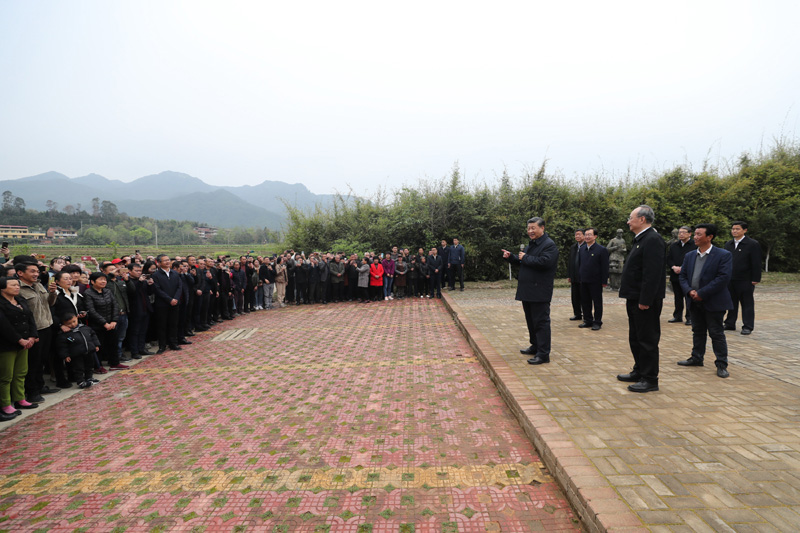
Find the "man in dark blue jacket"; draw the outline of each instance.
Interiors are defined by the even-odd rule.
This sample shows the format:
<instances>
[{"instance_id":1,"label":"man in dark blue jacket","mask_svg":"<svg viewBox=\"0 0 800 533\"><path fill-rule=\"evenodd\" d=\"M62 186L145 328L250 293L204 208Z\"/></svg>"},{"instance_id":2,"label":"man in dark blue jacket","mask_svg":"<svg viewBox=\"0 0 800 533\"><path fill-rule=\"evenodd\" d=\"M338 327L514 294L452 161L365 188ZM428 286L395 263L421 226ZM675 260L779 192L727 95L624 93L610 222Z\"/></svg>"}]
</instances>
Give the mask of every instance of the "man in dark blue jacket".
<instances>
[{"instance_id":1,"label":"man in dark blue jacket","mask_svg":"<svg viewBox=\"0 0 800 533\"><path fill-rule=\"evenodd\" d=\"M652 226L655 216L653 209L646 205L641 205L633 210L628 218L628 226L635 235L630 253L624 263L620 286L619 297L626 299L626 308L629 324L629 343L634 360L634 366L630 373L617 375L617 379L624 382L635 382L627 387L632 392L644 393L658 390L660 319L665 293L666 279L664 272L666 251L664 240Z\"/></svg>"},{"instance_id":2,"label":"man in dark blue jacket","mask_svg":"<svg viewBox=\"0 0 800 533\"><path fill-rule=\"evenodd\" d=\"M154 316L159 346L157 353L164 353L168 344L171 350L182 350L178 344L178 332L179 304L182 294L182 283L178 272L171 270L171 261L168 255L162 254L156 258L159 267L152 275L155 298L154 305Z\"/></svg>"},{"instance_id":3,"label":"man in dark blue jacket","mask_svg":"<svg viewBox=\"0 0 800 533\"><path fill-rule=\"evenodd\" d=\"M717 227L712 224L698 224L695 230L694 240L697 247L696 252L686 253L679 276L682 290L691 300L691 311L693 338L693 348L689 359L677 363L682 366L703 366L707 335L711 337L713 350L716 358L717 375L722 378L728 378L728 352L723 323L723 318L726 311L733 308L733 303L728 287L732 272L732 254L728 251L713 246L712 241L717 233Z\"/></svg>"},{"instance_id":4,"label":"man in dark blue jacket","mask_svg":"<svg viewBox=\"0 0 800 533\"><path fill-rule=\"evenodd\" d=\"M531 240L527 247L517 255L503 248L503 257L512 264L519 265L518 285L515 299L522 302L529 334L530 347L519 351L523 354L532 356L527 362L534 365L549 363L551 347L550 308L558 259L558 250L554 242L545 232L545 221L539 217L532 217L527 224L527 233Z\"/></svg>"},{"instance_id":5,"label":"man in dark blue jacket","mask_svg":"<svg viewBox=\"0 0 800 533\"><path fill-rule=\"evenodd\" d=\"M608 285L609 263L609 255L607 249L596 242L597 232L595 228L591 227L584 230L585 244L580 247L580 274L581 296L583 323L578 326L584 328L590 328L595 331L601 329L603 313L603 287ZM594 306L594 313L591 311Z\"/></svg>"},{"instance_id":6,"label":"man in dark blue jacket","mask_svg":"<svg viewBox=\"0 0 800 533\"><path fill-rule=\"evenodd\" d=\"M460 291L464 291L464 275L463 271L465 262L465 251L463 246L459 244L459 239L455 238L453 240L453 244L449 249L449 257L447 258L449 273L449 290L455 290L456 278L458 278L460 285Z\"/></svg>"}]
</instances>

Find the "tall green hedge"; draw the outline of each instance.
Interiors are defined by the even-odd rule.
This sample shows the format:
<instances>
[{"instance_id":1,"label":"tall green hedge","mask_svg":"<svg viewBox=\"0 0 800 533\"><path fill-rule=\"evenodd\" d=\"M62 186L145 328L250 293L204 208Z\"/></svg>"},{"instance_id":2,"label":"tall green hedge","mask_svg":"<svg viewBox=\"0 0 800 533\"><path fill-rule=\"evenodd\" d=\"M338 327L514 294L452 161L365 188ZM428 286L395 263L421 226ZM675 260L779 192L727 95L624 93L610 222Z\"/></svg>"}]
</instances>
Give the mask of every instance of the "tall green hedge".
<instances>
[{"instance_id":1,"label":"tall green hedge","mask_svg":"<svg viewBox=\"0 0 800 533\"><path fill-rule=\"evenodd\" d=\"M586 176L576 181L548 173L545 167L516 178L504 174L497 183L467 185L456 166L449 176L388 192L381 189L370 198L339 196L331 208L305 212L289 207L289 226L284 240L296 250L339 250L358 253L368 250L385 251L394 245L415 250L422 245L428 249L443 239L459 238L467 251L467 279L494 280L508 275L500 254L501 247L513 250L526 243L525 222L534 215L546 219L546 230L561 248L560 273L565 276L567 251L573 240L574 229L591 225L598 228L600 241L604 244L613 237L617 228L622 228L629 243L632 237L625 224L628 214L636 205L649 204L656 212L655 226L667 240L673 228L705 222L715 223L725 230L716 242L721 246L729 237L727 229L732 221L743 220L749 223L749 235L762 243L766 266L772 271L796 272L800 267L800 228L800 146L795 142L776 142L773 148L756 156L744 153L728 172L707 168L697 172L683 166L635 179L625 178L614 181L603 176Z\"/></svg>"}]
</instances>

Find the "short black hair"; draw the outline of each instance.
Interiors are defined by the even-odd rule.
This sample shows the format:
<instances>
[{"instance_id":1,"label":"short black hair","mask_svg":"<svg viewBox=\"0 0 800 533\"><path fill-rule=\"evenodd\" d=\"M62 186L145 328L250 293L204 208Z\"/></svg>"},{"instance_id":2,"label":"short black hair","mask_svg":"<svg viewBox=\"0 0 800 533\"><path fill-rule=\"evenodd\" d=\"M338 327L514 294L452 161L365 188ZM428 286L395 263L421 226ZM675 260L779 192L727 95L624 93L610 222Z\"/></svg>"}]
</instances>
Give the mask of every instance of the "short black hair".
<instances>
[{"instance_id":1,"label":"short black hair","mask_svg":"<svg viewBox=\"0 0 800 533\"><path fill-rule=\"evenodd\" d=\"M584 233L585 233L591 229L595 237L598 235L597 229L594 227L590 227L592 226L585 228Z\"/></svg>"},{"instance_id":2,"label":"short black hair","mask_svg":"<svg viewBox=\"0 0 800 533\"><path fill-rule=\"evenodd\" d=\"M543 218L539 217L532 217L527 221L527 225L533 223L541 227L545 227L545 222Z\"/></svg>"},{"instance_id":3,"label":"short black hair","mask_svg":"<svg viewBox=\"0 0 800 533\"><path fill-rule=\"evenodd\" d=\"M69 312L61 316L61 324L65 324L73 318L74 318L78 315Z\"/></svg>"},{"instance_id":4,"label":"short black hair","mask_svg":"<svg viewBox=\"0 0 800 533\"><path fill-rule=\"evenodd\" d=\"M96 281L97 279L102 278L108 279L107 275L105 273L101 272L93 272L89 277L89 281L92 282Z\"/></svg>"},{"instance_id":5,"label":"short black hair","mask_svg":"<svg viewBox=\"0 0 800 533\"><path fill-rule=\"evenodd\" d=\"M156 258L156 262L159 263L161 262L162 258L166 257L168 258L170 257L166 254L159 254Z\"/></svg>"},{"instance_id":6,"label":"short black hair","mask_svg":"<svg viewBox=\"0 0 800 533\"><path fill-rule=\"evenodd\" d=\"M746 230L748 229L748 225L746 222L742 221L735 221L731 223L731 227L738 225L739 226L744 230Z\"/></svg>"},{"instance_id":7,"label":"short black hair","mask_svg":"<svg viewBox=\"0 0 800 533\"><path fill-rule=\"evenodd\" d=\"M718 228L715 224L707 223L702 223L696 225L695 229L699 229L704 228L706 236L711 236L712 239L717 236L718 232Z\"/></svg>"}]
</instances>

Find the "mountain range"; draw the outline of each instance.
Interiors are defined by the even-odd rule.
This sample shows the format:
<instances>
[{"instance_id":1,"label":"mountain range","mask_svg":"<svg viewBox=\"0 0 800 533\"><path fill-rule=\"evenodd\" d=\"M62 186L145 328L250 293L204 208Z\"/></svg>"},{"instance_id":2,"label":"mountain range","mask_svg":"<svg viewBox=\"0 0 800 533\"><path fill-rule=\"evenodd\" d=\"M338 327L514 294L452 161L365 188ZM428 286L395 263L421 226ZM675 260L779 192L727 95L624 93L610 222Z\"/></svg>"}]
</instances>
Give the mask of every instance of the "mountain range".
<instances>
[{"instance_id":1,"label":"mountain range","mask_svg":"<svg viewBox=\"0 0 800 533\"><path fill-rule=\"evenodd\" d=\"M301 184L291 184L279 181L266 181L254 186L214 186L185 173L166 171L156 174L142 177L130 182L110 179L94 174L73 178L55 171L18 179L0 181L0 191L11 191L14 196L24 199L27 208L45 210L48 200L58 203L59 211L69 204L90 211L93 197L113 202L120 211L132 216L142 216L160 219L190 220L218 227L266 227L272 230L279 230L288 217L282 199L301 210L308 210L316 205L327 206L335 196L314 194Z\"/></svg>"}]
</instances>

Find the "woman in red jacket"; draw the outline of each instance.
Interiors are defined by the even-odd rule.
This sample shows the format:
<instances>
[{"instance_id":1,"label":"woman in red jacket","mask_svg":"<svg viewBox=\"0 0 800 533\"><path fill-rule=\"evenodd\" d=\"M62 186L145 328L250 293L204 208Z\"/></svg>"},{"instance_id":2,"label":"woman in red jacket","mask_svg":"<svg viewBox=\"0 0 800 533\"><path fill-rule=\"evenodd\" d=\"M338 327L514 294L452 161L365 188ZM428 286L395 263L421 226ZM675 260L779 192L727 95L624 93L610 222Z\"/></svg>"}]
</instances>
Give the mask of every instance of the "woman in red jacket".
<instances>
[{"instance_id":1,"label":"woman in red jacket","mask_svg":"<svg viewBox=\"0 0 800 533\"><path fill-rule=\"evenodd\" d=\"M376 255L373 260L373 263L370 268L370 296L372 301L377 301L383 290L383 281L384 269L380 262L379 258Z\"/></svg>"}]
</instances>

